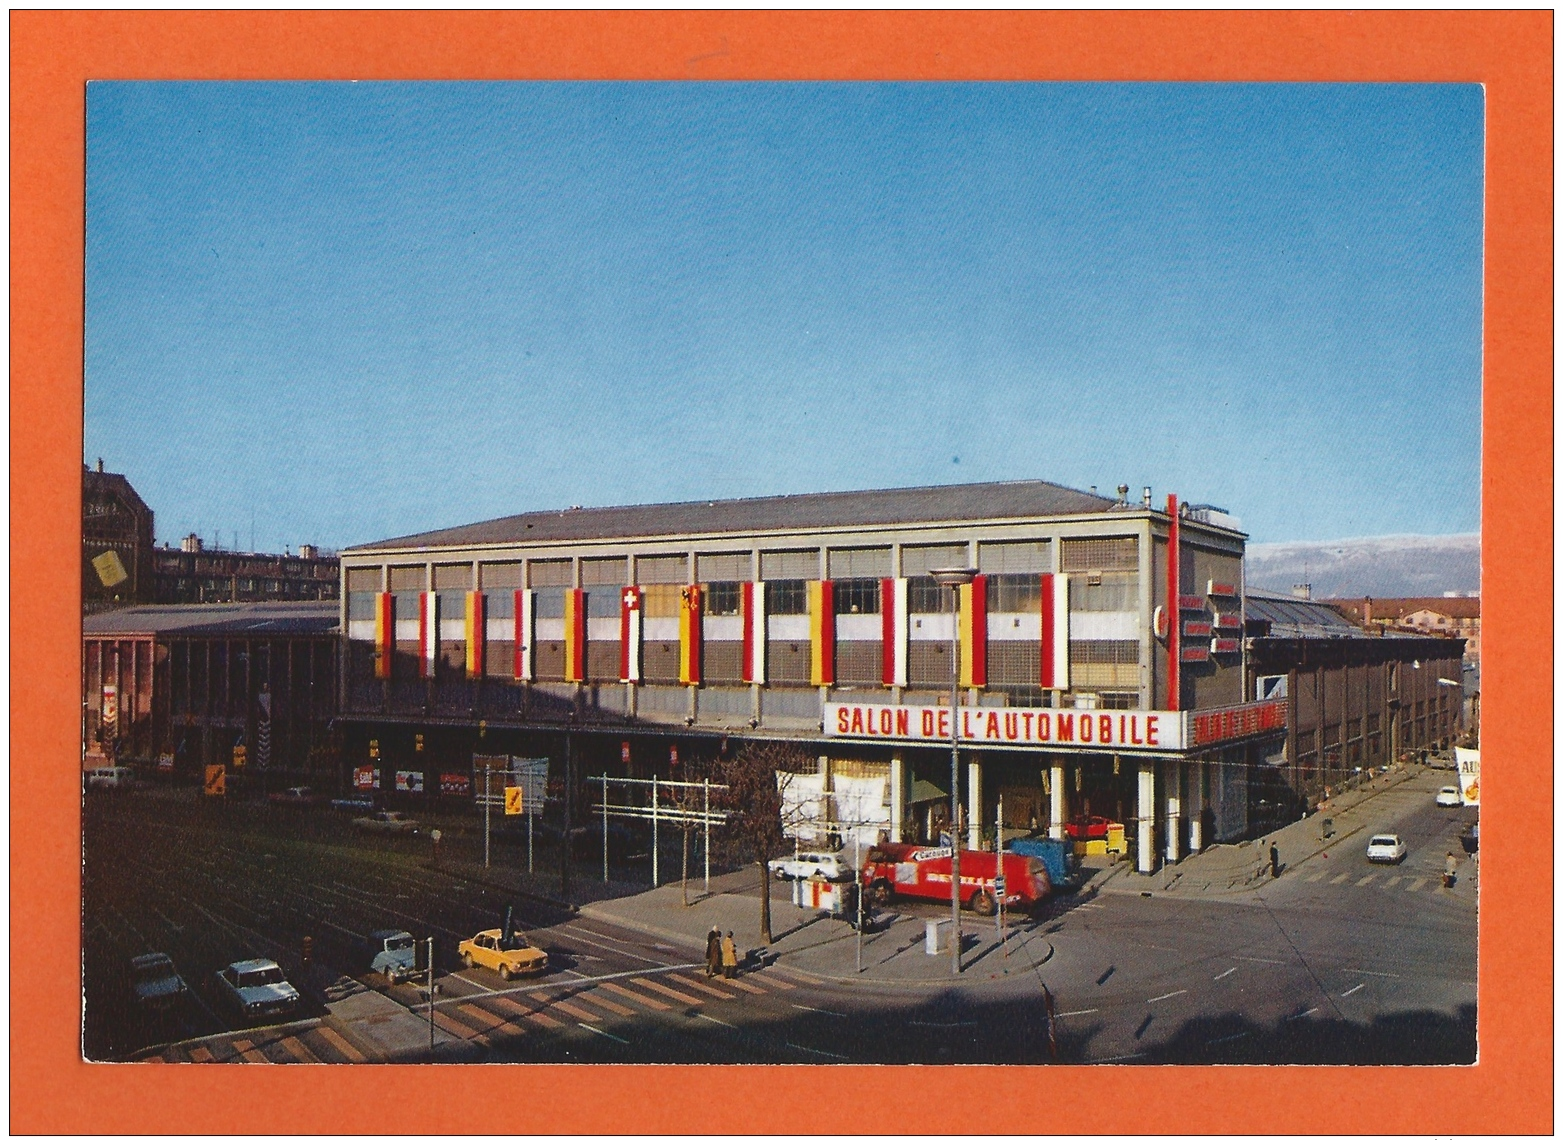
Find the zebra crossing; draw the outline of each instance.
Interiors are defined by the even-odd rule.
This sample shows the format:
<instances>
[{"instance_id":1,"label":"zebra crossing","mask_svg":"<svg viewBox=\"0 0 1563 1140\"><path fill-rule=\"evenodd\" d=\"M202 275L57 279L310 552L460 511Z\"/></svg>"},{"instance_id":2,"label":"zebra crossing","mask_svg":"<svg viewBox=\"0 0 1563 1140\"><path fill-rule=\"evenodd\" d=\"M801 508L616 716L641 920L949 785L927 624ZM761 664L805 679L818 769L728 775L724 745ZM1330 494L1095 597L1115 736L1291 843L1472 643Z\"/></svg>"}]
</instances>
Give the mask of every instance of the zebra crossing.
<instances>
[{"instance_id":1,"label":"zebra crossing","mask_svg":"<svg viewBox=\"0 0 1563 1140\"><path fill-rule=\"evenodd\" d=\"M1332 874L1331 869L1324 869L1300 876L1302 882L1312 884L1324 882L1332 886L1343 885L1355 878L1351 885L1357 888L1372 887L1382 890L1400 890L1406 893L1415 893L1438 881L1438 876L1420 876L1413 873L1385 873L1375 869L1357 878L1355 870Z\"/></svg>"},{"instance_id":2,"label":"zebra crossing","mask_svg":"<svg viewBox=\"0 0 1563 1140\"><path fill-rule=\"evenodd\" d=\"M485 1048L512 1045L529 1037L578 1028L622 1042L611 1030L614 1025L651 1015L699 1011L746 997L783 998L797 989L799 984L776 976L772 969L733 978L706 977L699 965L686 970L658 972L657 976L626 976L594 983L585 978L580 987L484 992L439 1004L432 1012L435 1026L454 1037ZM282 1026L170 1047L146 1060L161 1063L335 1064L366 1062L364 1053L328 1024L303 1028Z\"/></svg>"}]
</instances>

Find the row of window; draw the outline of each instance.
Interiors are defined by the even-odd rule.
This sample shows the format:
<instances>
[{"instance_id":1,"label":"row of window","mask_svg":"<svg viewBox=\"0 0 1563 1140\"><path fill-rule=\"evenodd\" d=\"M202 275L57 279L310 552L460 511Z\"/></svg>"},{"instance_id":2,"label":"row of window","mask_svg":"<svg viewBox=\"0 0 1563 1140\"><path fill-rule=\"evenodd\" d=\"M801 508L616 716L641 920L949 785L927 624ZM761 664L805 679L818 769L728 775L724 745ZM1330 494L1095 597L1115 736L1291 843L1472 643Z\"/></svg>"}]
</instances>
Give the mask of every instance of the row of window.
<instances>
[{"instance_id":1,"label":"row of window","mask_svg":"<svg viewBox=\"0 0 1563 1140\"><path fill-rule=\"evenodd\" d=\"M1139 575L1117 573L1070 579L1070 608L1077 612L1133 612L1139 609ZM1041 605L1041 584L1037 574L993 574L986 577L989 613L1037 613ZM881 578L850 578L833 580L834 614L876 614L882 611ZM808 579L765 580L765 608L768 615L808 615ZM907 595L908 612L916 614L950 613L953 608L952 591L928 576L908 578ZM708 616L732 616L741 613L742 581L712 581L701 583L703 612ZM642 613L650 618L679 616L681 585L654 584L642 587ZM563 618L566 586L547 586L534 588L534 615L541 618ZM587 616L605 618L618 616L620 604L619 587L610 590L586 589ZM487 613L492 618L513 618L514 590L503 590L487 593ZM375 593L355 590L349 594L349 620L372 620ZM437 590L440 612L450 617L464 612L465 590ZM396 591L398 614L408 615L417 613L418 591Z\"/></svg>"},{"instance_id":2,"label":"row of window","mask_svg":"<svg viewBox=\"0 0 1563 1140\"><path fill-rule=\"evenodd\" d=\"M434 564L431 581L435 591L479 588L485 591L522 588L571 587L577 585L576 564L572 559L533 559L526 562L481 563L474 569L473 562ZM704 582L753 580L753 557L746 553L701 554L689 555L647 555L634 558L634 583L685 585L692 580ZM1135 535L1110 538L1067 538L1060 541L1057 570L1068 573L1137 573L1139 566L1139 543ZM978 542L978 567L992 575L1034 575L1055 570L1051 540ZM883 546L826 550L825 575L832 580L894 578L894 550ZM908 577L925 579L934 568L968 565L971 547L965 543L901 547L901 574ZM760 551L758 576L763 580L817 580L822 566L818 549L794 551ZM628 556L580 559L579 586L627 585L632 580ZM393 592L424 590L430 583L428 567L416 565L389 567L389 589ZM348 591L376 592L383 588L380 567L349 567L346 571Z\"/></svg>"}]
</instances>

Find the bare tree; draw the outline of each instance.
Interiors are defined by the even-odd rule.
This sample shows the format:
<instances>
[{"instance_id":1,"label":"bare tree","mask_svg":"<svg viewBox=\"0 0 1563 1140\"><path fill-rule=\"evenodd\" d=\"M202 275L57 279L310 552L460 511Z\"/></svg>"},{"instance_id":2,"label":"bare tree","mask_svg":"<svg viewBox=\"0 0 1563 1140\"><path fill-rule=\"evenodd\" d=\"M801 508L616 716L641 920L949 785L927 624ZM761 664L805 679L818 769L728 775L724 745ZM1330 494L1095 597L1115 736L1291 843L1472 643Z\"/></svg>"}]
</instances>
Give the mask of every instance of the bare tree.
<instances>
[{"instance_id":1,"label":"bare tree","mask_svg":"<svg viewBox=\"0 0 1563 1140\"><path fill-rule=\"evenodd\" d=\"M733 865L751 861L757 865L761 886L760 939L768 946L772 941L769 860L784 850L786 842L785 830L792 821L784 818L784 787L793 774L811 768L814 762L808 750L793 744L771 741L741 743L733 753L717 756L715 776L729 791L713 797L713 805L732 812L721 836L724 855Z\"/></svg>"},{"instance_id":2,"label":"bare tree","mask_svg":"<svg viewBox=\"0 0 1563 1140\"><path fill-rule=\"evenodd\" d=\"M688 881L690 849L694 830L702 826L699 817L705 806L705 790L700 787L670 787L663 790L666 804L683 815L675 821L681 832L682 846L681 881L682 901L685 908L690 905L687 886ZM705 774L698 776L692 772L685 775L685 780L691 782Z\"/></svg>"}]
</instances>

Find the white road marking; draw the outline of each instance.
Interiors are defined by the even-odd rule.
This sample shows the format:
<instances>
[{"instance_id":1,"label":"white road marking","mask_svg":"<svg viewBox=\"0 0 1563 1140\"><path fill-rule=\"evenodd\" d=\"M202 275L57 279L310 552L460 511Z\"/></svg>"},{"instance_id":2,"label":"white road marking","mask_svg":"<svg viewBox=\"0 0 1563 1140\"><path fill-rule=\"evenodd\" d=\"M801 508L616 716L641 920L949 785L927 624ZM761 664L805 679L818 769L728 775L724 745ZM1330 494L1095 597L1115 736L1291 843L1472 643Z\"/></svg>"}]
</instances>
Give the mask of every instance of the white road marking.
<instances>
[{"instance_id":1,"label":"white road marking","mask_svg":"<svg viewBox=\"0 0 1563 1140\"><path fill-rule=\"evenodd\" d=\"M622 1044L629 1045L627 1040L610 1033L595 1026L583 1022L579 1023L580 1027L597 1034L611 1039Z\"/></svg>"},{"instance_id":2,"label":"white road marking","mask_svg":"<svg viewBox=\"0 0 1563 1140\"><path fill-rule=\"evenodd\" d=\"M1215 976L1212 980L1220 980L1236 972L1237 967L1231 967L1222 973Z\"/></svg>"},{"instance_id":3,"label":"white road marking","mask_svg":"<svg viewBox=\"0 0 1563 1140\"><path fill-rule=\"evenodd\" d=\"M1093 1007L1088 1009L1078 1010L1055 1014L1055 1018L1062 1018L1076 1016L1080 1016L1099 1012L1098 1008Z\"/></svg>"},{"instance_id":4,"label":"white road marking","mask_svg":"<svg viewBox=\"0 0 1563 1140\"><path fill-rule=\"evenodd\" d=\"M1287 964L1282 961L1263 958L1231 955L1229 957L1233 960L1262 963L1267 964Z\"/></svg>"},{"instance_id":5,"label":"white road marking","mask_svg":"<svg viewBox=\"0 0 1563 1140\"><path fill-rule=\"evenodd\" d=\"M1382 886L1386 889L1392 888L1403 880L1404 876L1396 875L1388 879Z\"/></svg>"},{"instance_id":6,"label":"white road marking","mask_svg":"<svg viewBox=\"0 0 1563 1140\"><path fill-rule=\"evenodd\" d=\"M829 1057L836 1059L845 1060L849 1059L846 1055L840 1054L796 1044L791 1042L784 1042L790 1047L802 1051Z\"/></svg>"},{"instance_id":7,"label":"white road marking","mask_svg":"<svg viewBox=\"0 0 1563 1140\"><path fill-rule=\"evenodd\" d=\"M1345 968L1342 972L1365 976L1371 976L1385 978L1398 979L1402 976L1394 973L1368 971L1368 970Z\"/></svg>"},{"instance_id":8,"label":"white road marking","mask_svg":"<svg viewBox=\"0 0 1563 1140\"><path fill-rule=\"evenodd\" d=\"M1320 881L1327 875L1328 871L1319 871L1307 877L1304 881L1308 883L1315 883Z\"/></svg>"},{"instance_id":9,"label":"white road marking","mask_svg":"<svg viewBox=\"0 0 1563 1140\"><path fill-rule=\"evenodd\" d=\"M1357 881L1354 885L1358 887L1365 886L1377 876L1377 872L1370 872L1370 873Z\"/></svg>"},{"instance_id":10,"label":"white road marking","mask_svg":"<svg viewBox=\"0 0 1563 1140\"><path fill-rule=\"evenodd\" d=\"M1178 995L1186 994L1188 991L1185 989L1180 989L1160 996L1147 999L1147 1004L1162 1001Z\"/></svg>"},{"instance_id":11,"label":"white road marking","mask_svg":"<svg viewBox=\"0 0 1563 1140\"><path fill-rule=\"evenodd\" d=\"M961 1021L944 1023L940 1023L924 1021L909 1021L908 1024L921 1027L944 1028L967 1027L979 1025L978 1021Z\"/></svg>"},{"instance_id":12,"label":"white road marking","mask_svg":"<svg viewBox=\"0 0 1563 1140\"><path fill-rule=\"evenodd\" d=\"M1408 893L1417 891L1426 885L1427 880L1421 878L1417 878L1406 888Z\"/></svg>"},{"instance_id":13,"label":"white road marking","mask_svg":"<svg viewBox=\"0 0 1563 1140\"><path fill-rule=\"evenodd\" d=\"M1212 1045L1224 1043L1236 1040L1245 1037L1249 1035L1249 1031L1243 1031L1238 1033L1215 1039L1206 1044Z\"/></svg>"},{"instance_id":14,"label":"white road marking","mask_svg":"<svg viewBox=\"0 0 1563 1140\"><path fill-rule=\"evenodd\" d=\"M794 1008L823 1014L839 1018L847 1018L848 1014L795 1003L789 1003Z\"/></svg>"},{"instance_id":15,"label":"white road marking","mask_svg":"<svg viewBox=\"0 0 1563 1140\"><path fill-rule=\"evenodd\" d=\"M727 1028L732 1029L737 1027L719 1019L703 1013L698 1012L694 1015L698 1018L709 1021Z\"/></svg>"},{"instance_id":16,"label":"white road marking","mask_svg":"<svg viewBox=\"0 0 1563 1140\"><path fill-rule=\"evenodd\" d=\"M1331 885L1337 885L1350 878L1351 874L1350 872L1343 872L1330 880Z\"/></svg>"},{"instance_id":17,"label":"white road marking","mask_svg":"<svg viewBox=\"0 0 1563 1140\"><path fill-rule=\"evenodd\" d=\"M1340 995L1343 997L1349 996L1365 988L1365 983L1360 983Z\"/></svg>"},{"instance_id":18,"label":"white road marking","mask_svg":"<svg viewBox=\"0 0 1563 1140\"><path fill-rule=\"evenodd\" d=\"M1141 1057L1143 1054L1136 1052L1135 1053L1125 1054L1098 1060L1089 1063L1098 1064L1103 1064L1132 1059Z\"/></svg>"},{"instance_id":19,"label":"white road marking","mask_svg":"<svg viewBox=\"0 0 1563 1140\"><path fill-rule=\"evenodd\" d=\"M1311 1015L1318 1012L1318 1007L1313 1007L1306 1011L1283 1018L1283 1021L1297 1020Z\"/></svg>"}]
</instances>

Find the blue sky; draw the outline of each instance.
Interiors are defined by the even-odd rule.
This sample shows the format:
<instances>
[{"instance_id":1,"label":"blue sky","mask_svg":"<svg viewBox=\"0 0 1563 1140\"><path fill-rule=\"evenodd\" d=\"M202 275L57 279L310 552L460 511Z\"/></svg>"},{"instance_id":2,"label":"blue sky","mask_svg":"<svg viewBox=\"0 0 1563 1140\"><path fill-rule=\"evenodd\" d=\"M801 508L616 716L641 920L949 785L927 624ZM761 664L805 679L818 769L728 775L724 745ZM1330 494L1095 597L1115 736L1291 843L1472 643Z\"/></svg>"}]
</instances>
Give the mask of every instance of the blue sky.
<instances>
[{"instance_id":1,"label":"blue sky","mask_svg":"<svg viewBox=\"0 0 1563 1140\"><path fill-rule=\"evenodd\" d=\"M268 550L310 541L333 547L535 509L1026 478L1106 490L1121 482L1227 506L1258 542L1478 529L1483 102L1476 85L441 83L138 83L94 83L88 88L85 459L127 474L156 512L159 542L189 532Z\"/></svg>"}]
</instances>

